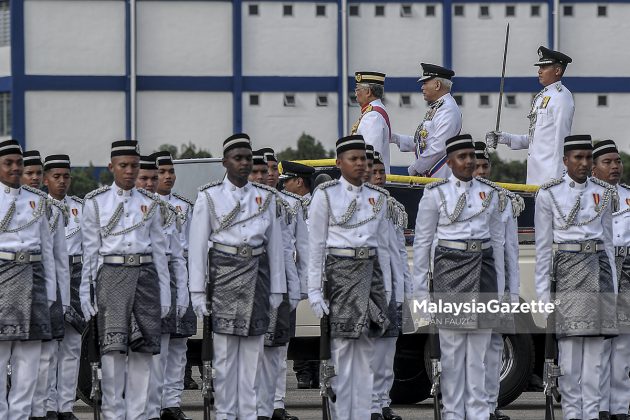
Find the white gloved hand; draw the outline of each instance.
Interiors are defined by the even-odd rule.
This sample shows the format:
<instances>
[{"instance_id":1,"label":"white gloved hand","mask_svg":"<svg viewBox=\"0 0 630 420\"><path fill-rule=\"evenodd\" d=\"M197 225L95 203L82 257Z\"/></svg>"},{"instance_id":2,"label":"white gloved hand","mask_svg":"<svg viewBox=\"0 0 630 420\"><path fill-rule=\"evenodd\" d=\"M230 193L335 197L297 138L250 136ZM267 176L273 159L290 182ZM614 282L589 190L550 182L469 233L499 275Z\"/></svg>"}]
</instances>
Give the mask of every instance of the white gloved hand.
<instances>
[{"instance_id":1,"label":"white gloved hand","mask_svg":"<svg viewBox=\"0 0 630 420\"><path fill-rule=\"evenodd\" d=\"M317 318L320 319L322 318L324 314L329 315L329 309L324 300L321 290L314 288L309 290L308 295L310 305Z\"/></svg>"},{"instance_id":2,"label":"white gloved hand","mask_svg":"<svg viewBox=\"0 0 630 420\"><path fill-rule=\"evenodd\" d=\"M177 300L176 304L177 306L188 307L190 303L190 298L189 293L187 288L186 287L185 291L180 292L179 289L177 295Z\"/></svg>"},{"instance_id":3,"label":"white gloved hand","mask_svg":"<svg viewBox=\"0 0 630 420\"><path fill-rule=\"evenodd\" d=\"M170 314L171 308L170 306L161 306L161 319L163 319L167 317Z\"/></svg>"},{"instance_id":4,"label":"white gloved hand","mask_svg":"<svg viewBox=\"0 0 630 420\"><path fill-rule=\"evenodd\" d=\"M180 319L184 316L187 310L188 306L181 306L177 305L177 318Z\"/></svg>"},{"instance_id":5,"label":"white gloved hand","mask_svg":"<svg viewBox=\"0 0 630 420\"><path fill-rule=\"evenodd\" d=\"M271 293L269 297L269 302L272 309L276 309L279 307L283 300L283 294L281 293Z\"/></svg>"},{"instance_id":6,"label":"white gloved hand","mask_svg":"<svg viewBox=\"0 0 630 420\"><path fill-rule=\"evenodd\" d=\"M495 131L491 131L487 133L486 134L485 139L487 147L487 148L492 149L496 149L499 139L501 132Z\"/></svg>"},{"instance_id":7,"label":"white gloved hand","mask_svg":"<svg viewBox=\"0 0 630 420\"><path fill-rule=\"evenodd\" d=\"M290 310L291 312L294 311L297 307L300 301L299 299L290 299L289 302L290 306Z\"/></svg>"},{"instance_id":8,"label":"white gloved hand","mask_svg":"<svg viewBox=\"0 0 630 420\"><path fill-rule=\"evenodd\" d=\"M62 305L62 313L65 315L67 312L69 308L69 306L67 305Z\"/></svg>"},{"instance_id":9,"label":"white gloved hand","mask_svg":"<svg viewBox=\"0 0 630 420\"><path fill-rule=\"evenodd\" d=\"M209 312L207 307L206 294L203 292L191 292L191 298L194 312L196 313L197 317L201 318L204 316L208 316Z\"/></svg>"},{"instance_id":10,"label":"white gloved hand","mask_svg":"<svg viewBox=\"0 0 630 420\"><path fill-rule=\"evenodd\" d=\"M392 143L398 145L400 148L400 138L398 134L394 133L392 133L389 140L389 143Z\"/></svg>"},{"instance_id":11,"label":"white gloved hand","mask_svg":"<svg viewBox=\"0 0 630 420\"><path fill-rule=\"evenodd\" d=\"M386 301L389 306L392 296L392 292L390 291L386 291Z\"/></svg>"},{"instance_id":12,"label":"white gloved hand","mask_svg":"<svg viewBox=\"0 0 630 420\"><path fill-rule=\"evenodd\" d=\"M96 315L97 311L96 305L93 306L91 302L90 303L89 295L87 299L85 299L82 295L80 299L81 303L81 307L83 314L85 320L88 321L94 316Z\"/></svg>"}]
</instances>

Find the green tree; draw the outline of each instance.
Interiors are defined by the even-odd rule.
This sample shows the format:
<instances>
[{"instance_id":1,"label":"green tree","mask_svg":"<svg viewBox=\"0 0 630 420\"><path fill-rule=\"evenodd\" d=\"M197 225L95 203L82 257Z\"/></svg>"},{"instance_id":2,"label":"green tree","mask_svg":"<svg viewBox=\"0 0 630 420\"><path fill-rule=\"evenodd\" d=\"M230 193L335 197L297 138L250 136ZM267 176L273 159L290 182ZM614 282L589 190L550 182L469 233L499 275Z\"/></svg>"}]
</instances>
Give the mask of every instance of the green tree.
<instances>
[{"instance_id":1,"label":"green tree","mask_svg":"<svg viewBox=\"0 0 630 420\"><path fill-rule=\"evenodd\" d=\"M168 151L174 159L204 158L208 158L212 157L211 153L207 150L200 148L197 151L197 146L191 142L187 144L182 144L178 150L177 146L169 144L164 144L159 147L159 151Z\"/></svg>"},{"instance_id":2,"label":"green tree","mask_svg":"<svg viewBox=\"0 0 630 420\"><path fill-rule=\"evenodd\" d=\"M96 179L96 169L90 161L89 167L72 169L72 180L68 195L75 195L82 198L89 192L99 187L99 184Z\"/></svg>"},{"instance_id":3,"label":"green tree","mask_svg":"<svg viewBox=\"0 0 630 420\"><path fill-rule=\"evenodd\" d=\"M526 162L522 161L503 161L496 152L489 153L492 165L490 178L493 180L508 183L520 183L522 184L526 182L526 176L527 172L526 167Z\"/></svg>"},{"instance_id":4,"label":"green tree","mask_svg":"<svg viewBox=\"0 0 630 420\"><path fill-rule=\"evenodd\" d=\"M297 141L297 147L295 150L290 146L277 154L279 160L302 160L317 159L330 158L335 156L334 150L327 151L322 144L313 137L305 133L303 133Z\"/></svg>"}]
</instances>

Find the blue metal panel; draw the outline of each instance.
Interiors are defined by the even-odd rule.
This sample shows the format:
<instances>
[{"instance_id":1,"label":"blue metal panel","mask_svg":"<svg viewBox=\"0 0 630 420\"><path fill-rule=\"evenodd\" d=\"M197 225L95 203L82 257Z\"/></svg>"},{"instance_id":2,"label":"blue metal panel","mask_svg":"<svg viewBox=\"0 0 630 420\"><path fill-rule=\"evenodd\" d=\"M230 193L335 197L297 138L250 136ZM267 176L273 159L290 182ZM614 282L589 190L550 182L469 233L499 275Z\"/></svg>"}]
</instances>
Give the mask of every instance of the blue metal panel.
<instances>
[{"instance_id":1,"label":"blue metal panel","mask_svg":"<svg viewBox=\"0 0 630 420\"><path fill-rule=\"evenodd\" d=\"M242 110L243 74L242 73L242 0L233 0L232 5L233 31L233 82L232 87L233 99L233 132L237 133L243 131Z\"/></svg>"},{"instance_id":2,"label":"blue metal panel","mask_svg":"<svg viewBox=\"0 0 630 420\"><path fill-rule=\"evenodd\" d=\"M132 117L130 84L131 70L131 11L131 4L130 0L125 0L125 76L124 80L125 100L125 131L127 140L132 138L131 127L131 123Z\"/></svg>"},{"instance_id":3,"label":"blue metal panel","mask_svg":"<svg viewBox=\"0 0 630 420\"><path fill-rule=\"evenodd\" d=\"M12 77L8 76L4 77L0 77L0 92L10 92L12 88Z\"/></svg>"},{"instance_id":4,"label":"blue metal panel","mask_svg":"<svg viewBox=\"0 0 630 420\"><path fill-rule=\"evenodd\" d=\"M554 7L554 0L547 0L547 5L548 11L547 15L548 39L548 43L547 47L553 49L558 48L554 44L554 15L553 11Z\"/></svg>"},{"instance_id":5,"label":"blue metal panel","mask_svg":"<svg viewBox=\"0 0 630 420\"><path fill-rule=\"evenodd\" d=\"M11 59L12 91L11 103L12 105L12 137L19 141L23 148L26 144L25 131L25 85L24 76L25 72L24 41L24 4L23 0L10 0L10 23L11 45Z\"/></svg>"},{"instance_id":6,"label":"blue metal panel","mask_svg":"<svg viewBox=\"0 0 630 420\"><path fill-rule=\"evenodd\" d=\"M243 90L253 92L335 92L341 84L339 78L333 76L327 77L293 77L271 76L245 76L243 79ZM337 93L341 94L340 89Z\"/></svg>"},{"instance_id":7,"label":"blue metal panel","mask_svg":"<svg viewBox=\"0 0 630 420\"><path fill-rule=\"evenodd\" d=\"M340 138L344 136L345 128L343 122L343 115L347 105L343 100L343 76L344 72L343 65L343 56L342 33L342 20L346 18L342 10L342 4L341 0L337 0L337 15L338 13L337 26L337 70L336 87L338 99L338 137ZM347 85L351 87L351 84Z\"/></svg>"},{"instance_id":8,"label":"blue metal panel","mask_svg":"<svg viewBox=\"0 0 630 420\"><path fill-rule=\"evenodd\" d=\"M442 39L443 45L443 66L447 68L452 68L452 4L452 0L443 0L442 4L443 24L443 35Z\"/></svg>"},{"instance_id":9,"label":"blue metal panel","mask_svg":"<svg viewBox=\"0 0 630 420\"><path fill-rule=\"evenodd\" d=\"M124 91L128 93L128 89L129 85L127 76L64 76L28 75L23 77L26 88L30 91L55 90L62 91Z\"/></svg>"}]
</instances>

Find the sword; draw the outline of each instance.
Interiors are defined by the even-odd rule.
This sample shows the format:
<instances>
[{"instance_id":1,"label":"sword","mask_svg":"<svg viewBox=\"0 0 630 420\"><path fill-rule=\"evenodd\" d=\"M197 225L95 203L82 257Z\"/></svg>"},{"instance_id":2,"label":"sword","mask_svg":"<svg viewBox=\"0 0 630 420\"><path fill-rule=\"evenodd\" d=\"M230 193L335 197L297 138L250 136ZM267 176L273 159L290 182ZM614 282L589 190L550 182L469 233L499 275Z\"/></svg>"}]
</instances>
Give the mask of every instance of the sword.
<instances>
[{"instance_id":1,"label":"sword","mask_svg":"<svg viewBox=\"0 0 630 420\"><path fill-rule=\"evenodd\" d=\"M495 131L498 132L500 127L501 111L504 92L505 73L506 65L506 61L508 48L509 34L509 30L510 28L509 23L507 25L505 39L503 59L502 68L502 73L500 81L500 88L498 105L497 116L496 122Z\"/></svg>"}]
</instances>

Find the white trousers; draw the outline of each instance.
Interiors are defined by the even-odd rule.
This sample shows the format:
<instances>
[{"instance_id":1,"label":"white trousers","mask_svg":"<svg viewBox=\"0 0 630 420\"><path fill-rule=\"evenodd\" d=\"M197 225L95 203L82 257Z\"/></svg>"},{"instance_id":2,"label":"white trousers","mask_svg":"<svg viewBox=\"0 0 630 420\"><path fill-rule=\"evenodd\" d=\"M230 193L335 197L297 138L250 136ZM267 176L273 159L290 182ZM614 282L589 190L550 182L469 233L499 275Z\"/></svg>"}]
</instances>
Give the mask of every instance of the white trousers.
<instances>
[{"instance_id":1,"label":"white trousers","mask_svg":"<svg viewBox=\"0 0 630 420\"><path fill-rule=\"evenodd\" d=\"M31 414L31 406L37 381L41 351L41 341L0 341L0 390L1 394L0 403L0 419L13 420L26 420ZM7 366L10 362L11 366L11 389L7 396Z\"/></svg>"},{"instance_id":2,"label":"white trousers","mask_svg":"<svg viewBox=\"0 0 630 420\"><path fill-rule=\"evenodd\" d=\"M36 417L44 417L46 413L46 404L48 397L50 385L50 374L53 367L56 368L56 362L59 343L56 339L42 342L41 347L40 359L38 365L38 373L37 382L31 408L31 416Z\"/></svg>"},{"instance_id":3,"label":"white trousers","mask_svg":"<svg viewBox=\"0 0 630 420\"><path fill-rule=\"evenodd\" d=\"M159 418L162 406L162 398L164 386L165 371L167 362L170 337L170 334L161 334L161 353L152 356L151 361L150 378L146 410L146 418Z\"/></svg>"},{"instance_id":4,"label":"white trousers","mask_svg":"<svg viewBox=\"0 0 630 420\"><path fill-rule=\"evenodd\" d=\"M244 337L214 333L213 346L214 352L213 365L215 372L214 384L215 394L215 403L216 419L236 420L237 416L239 420L257 420L255 384L258 364L260 355L263 351L264 341L264 335Z\"/></svg>"},{"instance_id":5,"label":"white trousers","mask_svg":"<svg viewBox=\"0 0 630 420\"><path fill-rule=\"evenodd\" d=\"M375 339L373 359L372 361L373 375L372 408L371 406L371 413L382 413L382 409L390 406L391 402L389 395L394 379L393 367L396 348L397 337L385 337Z\"/></svg>"},{"instance_id":6,"label":"white trousers","mask_svg":"<svg viewBox=\"0 0 630 420\"><path fill-rule=\"evenodd\" d=\"M611 363L610 376L610 391L609 410L611 414L628 414L628 407L630 403L630 380L629 376L630 370L630 334L622 334L612 339Z\"/></svg>"},{"instance_id":7,"label":"white trousers","mask_svg":"<svg viewBox=\"0 0 630 420\"><path fill-rule=\"evenodd\" d=\"M370 418L373 377L371 362L373 358L375 338L370 338L363 332L358 339L331 338L331 360L336 372L337 376L333 377L331 385L336 395L336 403L330 404L333 420L364 420Z\"/></svg>"},{"instance_id":8,"label":"white trousers","mask_svg":"<svg viewBox=\"0 0 630 420\"><path fill-rule=\"evenodd\" d=\"M603 349L601 355L601 370L599 382L600 395L601 397L599 403L599 411L606 411L610 412L611 384L611 362L612 342L611 338L603 341Z\"/></svg>"},{"instance_id":9,"label":"white trousers","mask_svg":"<svg viewBox=\"0 0 630 420\"><path fill-rule=\"evenodd\" d=\"M164 381L164 387L162 397L162 404L163 408L181 407L181 396L184 389L184 378L185 368L187 360L186 356L187 348L187 338L170 338L168 346L168 351L165 374Z\"/></svg>"},{"instance_id":10,"label":"white trousers","mask_svg":"<svg viewBox=\"0 0 630 420\"><path fill-rule=\"evenodd\" d=\"M287 366L287 361L288 343L287 345L282 346L280 351L282 352L280 367L276 384L276 388L274 402L274 409L284 409L285 407L286 388Z\"/></svg>"},{"instance_id":11,"label":"white trousers","mask_svg":"<svg viewBox=\"0 0 630 420\"><path fill-rule=\"evenodd\" d=\"M439 333L442 371L441 378L441 389L444 407L443 414L443 420L485 419L489 418L488 398L485 386L485 367L484 362L491 337L491 330L479 330L469 332L458 330L440 328Z\"/></svg>"},{"instance_id":12,"label":"white trousers","mask_svg":"<svg viewBox=\"0 0 630 420\"><path fill-rule=\"evenodd\" d=\"M146 420L144 413L146 408L152 355L147 353L141 353L130 351L128 355L117 352L109 352L101 357L102 369L102 380L101 384L103 396L102 407L102 420Z\"/></svg>"},{"instance_id":13,"label":"white trousers","mask_svg":"<svg viewBox=\"0 0 630 420\"><path fill-rule=\"evenodd\" d=\"M72 412L76 396L76 390L78 379L78 373L80 364L81 346L81 335L70 325L66 324L64 339L60 342L57 360L57 370L51 374L53 380L51 389L49 391L49 396L47 404L47 411L64 412Z\"/></svg>"},{"instance_id":14,"label":"white trousers","mask_svg":"<svg viewBox=\"0 0 630 420\"><path fill-rule=\"evenodd\" d=\"M504 345L502 334L492 333L488 350L486 354L485 364L486 366L485 385L488 396L488 405L491 414L496 410L500 386L500 375Z\"/></svg>"},{"instance_id":15,"label":"white trousers","mask_svg":"<svg viewBox=\"0 0 630 420\"><path fill-rule=\"evenodd\" d=\"M257 415L262 416L271 417L274 409L274 402L277 386L278 378L281 370L283 357L286 353L283 350L285 346L279 347L265 347L259 358L258 371L256 380Z\"/></svg>"},{"instance_id":16,"label":"white trousers","mask_svg":"<svg viewBox=\"0 0 630 420\"><path fill-rule=\"evenodd\" d=\"M601 356L604 346L604 339L600 337L567 337L558 339L559 355L559 363L563 375L558 378L559 390L562 396L563 419L593 419L599 417L599 405L601 397L600 389L601 363Z\"/></svg>"}]
</instances>

